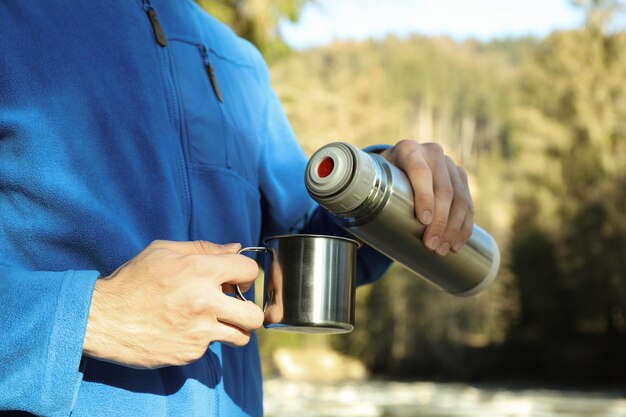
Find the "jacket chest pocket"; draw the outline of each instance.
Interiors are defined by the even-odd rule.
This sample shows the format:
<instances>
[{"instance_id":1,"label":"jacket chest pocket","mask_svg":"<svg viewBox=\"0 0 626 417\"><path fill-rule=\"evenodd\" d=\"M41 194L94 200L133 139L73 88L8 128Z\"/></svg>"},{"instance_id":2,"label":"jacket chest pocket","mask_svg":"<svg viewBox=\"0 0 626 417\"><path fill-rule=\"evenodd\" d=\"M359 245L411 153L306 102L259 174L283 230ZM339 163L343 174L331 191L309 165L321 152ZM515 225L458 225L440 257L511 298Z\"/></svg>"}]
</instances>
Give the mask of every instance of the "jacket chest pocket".
<instances>
[{"instance_id":1,"label":"jacket chest pocket","mask_svg":"<svg viewBox=\"0 0 626 417\"><path fill-rule=\"evenodd\" d=\"M209 53L204 45L178 41L170 41L173 58L173 68L178 85L182 111L182 122L187 144L189 161L193 164L230 167L229 154L232 139L221 90L217 80L219 76L218 70L209 58Z\"/></svg>"}]
</instances>

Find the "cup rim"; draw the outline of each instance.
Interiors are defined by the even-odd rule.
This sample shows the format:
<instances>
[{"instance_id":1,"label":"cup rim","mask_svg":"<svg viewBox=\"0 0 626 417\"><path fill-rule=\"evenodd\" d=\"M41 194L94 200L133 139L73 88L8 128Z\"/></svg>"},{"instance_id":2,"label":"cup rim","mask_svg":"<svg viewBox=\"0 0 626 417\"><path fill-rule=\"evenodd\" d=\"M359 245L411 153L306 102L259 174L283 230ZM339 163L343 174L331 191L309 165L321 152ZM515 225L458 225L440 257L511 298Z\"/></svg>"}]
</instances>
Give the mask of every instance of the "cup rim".
<instances>
[{"instance_id":1,"label":"cup rim","mask_svg":"<svg viewBox=\"0 0 626 417\"><path fill-rule=\"evenodd\" d=\"M362 243L354 239L349 238L340 236L329 235L311 234L282 234L268 237L263 240L263 244L266 245L268 241L276 239L281 239L279 240L294 238L309 238L331 240L341 240L349 242L355 244L357 249L361 247Z\"/></svg>"}]
</instances>

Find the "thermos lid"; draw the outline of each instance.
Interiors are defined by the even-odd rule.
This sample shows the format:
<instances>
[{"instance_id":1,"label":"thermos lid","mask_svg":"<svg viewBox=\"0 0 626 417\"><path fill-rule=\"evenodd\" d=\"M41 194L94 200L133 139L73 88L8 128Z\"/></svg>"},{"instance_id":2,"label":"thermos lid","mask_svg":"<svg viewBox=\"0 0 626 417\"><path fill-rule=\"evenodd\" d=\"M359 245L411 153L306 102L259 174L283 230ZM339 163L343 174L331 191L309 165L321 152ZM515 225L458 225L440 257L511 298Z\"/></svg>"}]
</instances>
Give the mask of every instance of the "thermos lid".
<instances>
[{"instance_id":1,"label":"thermos lid","mask_svg":"<svg viewBox=\"0 0 626 417\"><path fill-rule=\"evenodd\" d=\"M354 164L354 157L347 146L336 146L340 144L330 144L320 149L313 155L308 164L306 172L306 176L307 188L316 195L326 197L334 195L345 189L353 174Z\"/></svg>"},{"instance_id":2,"label":"thermos lid","mask_svg":"<svg viewBox=\"0 0 626 417\"><path fill-rule=\"evenodd\" d=\"M349 143L335 142L320 148L310 159L306 169L305 178L305 185L312 197L332 213L339 214L350 212L363 203L372 191L376 175L376 168L371 158Z\"/></svg>"}]
</instances>

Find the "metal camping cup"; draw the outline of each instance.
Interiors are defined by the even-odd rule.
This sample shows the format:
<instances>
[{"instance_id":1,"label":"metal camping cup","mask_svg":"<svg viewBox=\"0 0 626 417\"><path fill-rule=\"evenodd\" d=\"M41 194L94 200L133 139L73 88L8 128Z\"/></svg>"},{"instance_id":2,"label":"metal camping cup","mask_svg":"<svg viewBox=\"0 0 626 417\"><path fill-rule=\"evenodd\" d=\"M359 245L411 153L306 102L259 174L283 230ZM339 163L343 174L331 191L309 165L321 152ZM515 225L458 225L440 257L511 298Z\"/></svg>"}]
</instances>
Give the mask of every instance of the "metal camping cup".
<instances>
[{"instance_id":1,"label":"metal camping cup","mask_svg":"<svg viewBox=\"0 0 626 417\"><path fill-rule=\"evenodd\" d=\"M359 243L351 239L341 237L314 235L281 235L265 239L262 247L245 247L238 252L265 252L264 268L265 274L263 310L265 315L264 327L275 330L308 333L349 333L354 327L354 316L356 253ZM235 286L239 298L246 300L239 287Z\"/></svg>"}]
</instances>

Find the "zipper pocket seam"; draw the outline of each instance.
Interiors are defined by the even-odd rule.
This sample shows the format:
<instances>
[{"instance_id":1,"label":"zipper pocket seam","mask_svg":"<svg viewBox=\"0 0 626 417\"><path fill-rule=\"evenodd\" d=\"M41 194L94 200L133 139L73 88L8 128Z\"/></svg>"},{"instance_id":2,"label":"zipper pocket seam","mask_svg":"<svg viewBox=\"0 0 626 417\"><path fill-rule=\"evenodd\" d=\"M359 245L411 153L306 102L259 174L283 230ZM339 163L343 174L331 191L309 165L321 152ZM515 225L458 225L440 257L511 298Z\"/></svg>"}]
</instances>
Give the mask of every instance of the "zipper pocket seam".
<instances>
[{"instance_id":1,"label":"zipper pocket seam","mask_svg":"<svg viewBox=\"0 0 626 417\"><path fill-rule=\"evenodd\" d=\"M194 46L199 47L204 46L208 53L212 54L216 58L220 60L224 61L237 66L244 67L256 72L257 69L254 65L244 61L240 61L223 55L213 48L207 47L199 41L188 38L181 36L171 36L167 37L168 41L173 41L183 43Z\"/></svg>"},{"instance_id":2,"label":"zipper pocket seam","mask_svg":"<svg viewBox=\"0 0 626 417\"><path fill-rule=\"evenodd\" d=\"M231 168L230 159L230 143L231 139L224 108L224 102L221 98L221 94L217 85L217 81L214 74L213 76L208 72L214 70L209 58L209 49L203 44L196 43L195 45L199 48L201 57L212 89L219 108L221 122L224 134L225 146L225 159L226 167L230 169Z\"/></svg>"}]
</instances>

